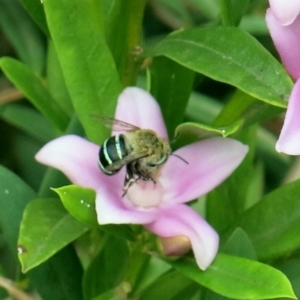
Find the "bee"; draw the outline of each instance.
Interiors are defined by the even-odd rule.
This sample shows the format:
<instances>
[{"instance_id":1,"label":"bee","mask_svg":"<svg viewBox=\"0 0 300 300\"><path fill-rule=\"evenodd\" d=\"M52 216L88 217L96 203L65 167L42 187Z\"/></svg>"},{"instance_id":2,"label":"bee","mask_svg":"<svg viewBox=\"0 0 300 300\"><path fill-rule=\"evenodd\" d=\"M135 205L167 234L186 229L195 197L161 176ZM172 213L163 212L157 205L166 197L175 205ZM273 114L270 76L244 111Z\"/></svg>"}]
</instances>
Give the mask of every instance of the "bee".
<instances>
[{"instance_id":1,"label":"bee","mask_svg":"<svg viewBox=\"0 0 300 300\"><path fill-rule=\"evenodd\" d=\"M156 132L150 129L143 129L128 123L118 120L104 117L100 117L100 119L104 124L112 126L112 129L116 131L125 131L125 133L121 133L110 137L104 142L99 151L99 166L102 172L107 175L115 175L122 167L126 166L126 174L124 184L125 193L132 184L138 180L151 181L155 182L156 175L159 171L161 166L167 162L168 158L171 154L171 148L168 142L164 139L156 134Z\"/></svg>"}]
</instances>

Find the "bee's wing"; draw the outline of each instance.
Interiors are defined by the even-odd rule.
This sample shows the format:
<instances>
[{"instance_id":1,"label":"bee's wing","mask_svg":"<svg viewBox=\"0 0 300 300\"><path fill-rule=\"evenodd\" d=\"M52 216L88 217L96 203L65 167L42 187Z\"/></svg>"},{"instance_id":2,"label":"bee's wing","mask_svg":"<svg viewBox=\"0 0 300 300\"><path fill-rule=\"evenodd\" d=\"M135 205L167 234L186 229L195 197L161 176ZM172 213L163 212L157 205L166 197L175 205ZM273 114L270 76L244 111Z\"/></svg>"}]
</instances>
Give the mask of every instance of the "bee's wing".
<instances>
[{"instance_id":1,"label":"bee's wing","mask_svg":"<svg viewBox=\"0 0 300 300\"><path fill-rule=\"evenodd\" d=\"M124 131L137 130L141 128L123 121L108 117L95 115L90 115L93 117L98 119L99 120L109 128L113 130L114 131Z\"/></svg>"},{"instance_id":2,"label":"bee's wing","mask_svg":"<svg viewBox=\"0 0 300 300\"><path fill-rule=\"evenodd\" d=\"M147 156L147 153L145 152L136 152L128 155L120 160L117 161L113 163L109 166L113 170L122 168L124 166L137 160Z\"/></svg>"}]
</instances>

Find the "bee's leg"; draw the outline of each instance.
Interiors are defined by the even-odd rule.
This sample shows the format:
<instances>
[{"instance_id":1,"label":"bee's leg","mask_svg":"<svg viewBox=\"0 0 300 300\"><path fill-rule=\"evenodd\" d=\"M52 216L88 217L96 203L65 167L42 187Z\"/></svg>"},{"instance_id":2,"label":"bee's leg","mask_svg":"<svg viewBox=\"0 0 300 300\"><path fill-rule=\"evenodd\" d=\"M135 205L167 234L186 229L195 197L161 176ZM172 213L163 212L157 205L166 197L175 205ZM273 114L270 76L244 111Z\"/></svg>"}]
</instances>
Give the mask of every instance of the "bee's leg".
<instances>
[{"instance_id":1,"label":"bee's leg","mask_svg":"<svg viewBox=\"0 0 300 300\"><path fill-rule=\"evenodd\" d=\"M123 188L124 192L122 196L123 197L125 196L128 190L135 181L136 183L136 178L134 177L134 173L133 166L130 164L128 164L126 168L127 168L127 170L124 182L124 186Z\"/></svg>"}]
</instances>

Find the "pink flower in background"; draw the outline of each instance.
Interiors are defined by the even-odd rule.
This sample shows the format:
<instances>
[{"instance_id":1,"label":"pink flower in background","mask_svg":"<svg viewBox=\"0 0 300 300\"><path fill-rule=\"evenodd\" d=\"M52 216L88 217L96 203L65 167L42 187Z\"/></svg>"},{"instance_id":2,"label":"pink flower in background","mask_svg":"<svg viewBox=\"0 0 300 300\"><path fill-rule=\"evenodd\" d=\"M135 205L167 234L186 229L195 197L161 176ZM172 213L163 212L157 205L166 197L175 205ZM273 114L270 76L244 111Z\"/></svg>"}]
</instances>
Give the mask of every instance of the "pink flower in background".
<instances>
[{"instance_id":1,"label":"pink flower in background","mask_svg":"<svg viewBox=\"0 0 300 300\"><path fill-rule=\"evenodd\" d=\"M98 158L99 146L75 135L67 135L52 141L46 145L37 153L36 158L39 162L61 170L73 183L96 190L96 208L99 224L142 224L149 230L163 238L180 237L177 241L182 241L186 246L188 240L193 250L197 263L202 270L206 269L212 262L217 252L219 238L214 229L196 212L184 203L192 200L207 193L227 178L241 162L248 151L248 147L233 139L213 138L194 143L179 149L175 153L186 160L188 164L174 156L170 156L167 162L163 167L156 183L140 180L132 185L124 197L122 197L125 174L125 168L113 176L108 176L102 173L98 166ZM132 124L141 128L153 129L158 135L167 139L167 133L159 106L150 94L138 88L126 88L119 98L115 118ZM167 251L172 252L170 244Z\"/></svg>"},{"instance_id":2,"label":"pink flower in background","mask_svg":"<svg viewBox=\"0 0 300 300\"><path fill-rule=\"evenodd\" d=\"M287 0L289 1L283 0L269 0L269 3L273 13L278 22L282 25L285 26L292 24L295 20L300 12L300 1L298 0Z\"/></svg>"},{"instance_id":3,"label":"pink flower in background","mask_svg":"<svg viewBox=\"0 0 300 300\"><path fill-rule=\"evenodd\" d=\"M295 81L293 89L288 102L288 106L283 127L276 145L276 151L292 155L300 155L300 122L299 118L300 112L300 49L300 17L299 13L300 9L300 1L281 1L270 0L271 8L267 10L266 19L270 33L276 48L286 69ZM288 25L281 25L283 24L290 24Z\"/></svg>"}]
</instances>

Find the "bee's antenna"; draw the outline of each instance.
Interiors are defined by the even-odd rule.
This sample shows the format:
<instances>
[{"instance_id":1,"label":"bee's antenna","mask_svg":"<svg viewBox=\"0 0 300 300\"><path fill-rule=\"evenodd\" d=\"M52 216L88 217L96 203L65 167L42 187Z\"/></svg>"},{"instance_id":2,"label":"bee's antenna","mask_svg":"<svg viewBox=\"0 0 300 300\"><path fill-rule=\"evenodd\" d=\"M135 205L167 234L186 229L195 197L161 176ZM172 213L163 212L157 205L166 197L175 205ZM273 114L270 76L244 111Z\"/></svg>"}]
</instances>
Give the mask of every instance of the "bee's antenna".
<instances>
[{"instance_id":1,"label":"bee's antenna","mask_svg":"<svg viewBox=\"0 0 300 300\"><path fill-rule=\"evenodd\" d=\"M178 158L187 164L189 164L188 161L185 160L185 159L178 155L173 153L169 154Z\"/></svg>"}]
</instances>

